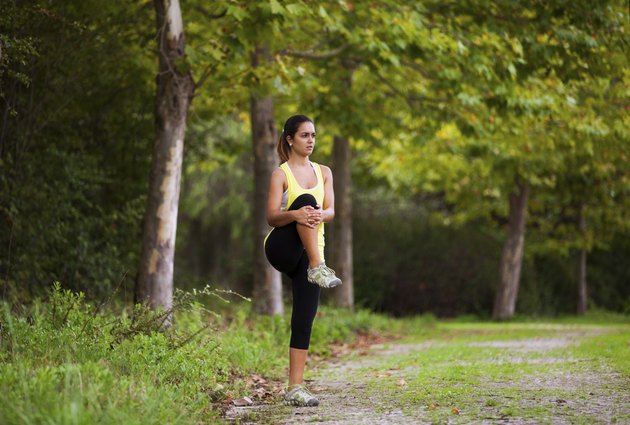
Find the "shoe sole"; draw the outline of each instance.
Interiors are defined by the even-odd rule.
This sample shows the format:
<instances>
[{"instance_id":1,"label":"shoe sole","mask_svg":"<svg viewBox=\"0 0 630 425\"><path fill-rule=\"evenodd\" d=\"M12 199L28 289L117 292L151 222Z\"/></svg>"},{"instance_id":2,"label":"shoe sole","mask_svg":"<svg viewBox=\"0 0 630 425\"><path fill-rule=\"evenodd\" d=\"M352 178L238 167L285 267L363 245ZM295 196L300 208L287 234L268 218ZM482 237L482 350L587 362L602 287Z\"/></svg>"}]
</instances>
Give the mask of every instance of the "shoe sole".
<instances>
[{"instance_id":1,"label":"shoe sole","mask_svg":"<svg viewBox=\"0 0 630 425\"><path fill-rule=\"evenodd\" d=\"M339 286L343 283L342 282L338 277L337 279L332 281L328 286L324 286L320 285L315 281L307 280L309 283L320 286L320 287L325 289L332 288Z\"/></svg>"},{"instance_id":2,"label":"shoe sole","mask_svg":"<svg viewBox=\"0 0 630 425\"><path fill-rule=\"evenodd\" d=\"M333 288L341 285L342 283L343 282L339 279L335 279L337 280L332 281L328 287L326 288Z\"/></svg>"},{"instance_id":3,"label":"shoe sole","mask_svg":"<svg viewBox=\"0 0 630 425\"><path fill-rule=\"evenodd\" d=\"M314 403L310 404L306 403L302 403L292 400L284 400L284 404L288 406L301 407L315 407L319 405L319 402Z\"/></svg>"}]
</instances>

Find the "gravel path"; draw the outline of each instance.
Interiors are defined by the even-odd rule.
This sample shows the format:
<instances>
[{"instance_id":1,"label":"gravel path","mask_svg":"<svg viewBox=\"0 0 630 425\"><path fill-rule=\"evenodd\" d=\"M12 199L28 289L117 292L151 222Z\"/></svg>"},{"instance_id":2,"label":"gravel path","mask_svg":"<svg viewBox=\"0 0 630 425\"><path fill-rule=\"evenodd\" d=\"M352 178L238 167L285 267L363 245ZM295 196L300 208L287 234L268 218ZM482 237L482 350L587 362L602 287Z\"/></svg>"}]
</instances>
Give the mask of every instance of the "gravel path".
<instances>
[{"instance_id":1,"label":"gravel path","mask_svg":"<svg viewBox=\"0 0 630 425\"><path fill-rule=\"evenodd\" d=\"M575 416L586 415L588 419L581 423L602 423L630 424L630 378L611 371L578 367L579 373L569 372L563 365L575 364L585 360L558 357L552 350L579 343L582 338L603 333L604 329L591 327L586 330L563 329L555 336L546 338L470 341L467 346L482 349L489 347L499 349L500 355L487 360L495 364L560 365L551 369L552 373L523 375L518 378L517 388L523 393L514 395L515 382L482 382L477 392L493 399L496 403L478 404L479 412L475 418L454 415L440 419L437 423L513 424L518 425L542 423L539 419L506 415L500 411L509 403L516 403L518 408L535 409L542 405L547 411L544 423L561 424L576 423ZM374 382L382 379L401 381L401 391L410 391L403 380L414 373L411 367L385 369L384 362L391 364L392 356L404 356L448 345L449 341L433 340L413 344L383 344L373 346L366 355L353 357L329 363L319 369L309 387L320 400L320 406L315 408L298 408L282 406L277 403L247 407L231 407L226 416L232 423L247 424L312 424L365 425L427 424L436 423L429 413L430 406L422 405L415 407L393 401L391 391L375 389ZM580 389L589 391L574 392L575 398L566 397L567 389ZM553 389L566 395L555 397ZM552 390L539 394L538 389Z\"/></svg>"}]
</instances>

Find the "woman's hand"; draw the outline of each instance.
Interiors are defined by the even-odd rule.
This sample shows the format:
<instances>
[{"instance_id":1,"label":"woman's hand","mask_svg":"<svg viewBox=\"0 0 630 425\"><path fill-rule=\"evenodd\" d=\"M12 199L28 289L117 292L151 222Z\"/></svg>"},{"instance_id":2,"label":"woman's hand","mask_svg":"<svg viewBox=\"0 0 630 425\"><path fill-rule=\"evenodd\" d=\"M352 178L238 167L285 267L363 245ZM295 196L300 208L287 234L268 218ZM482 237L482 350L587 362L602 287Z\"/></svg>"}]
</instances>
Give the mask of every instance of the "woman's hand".
<instances>
[{"instance_id":1,"label":"woman's hand","mask_svg":"<svg viewBox=\"0 0 630 425\"><path fill-rule=\"evenodd\" d=\"M305 206L295 211L296 215L295 221L299 224L305 225L310 228L316 228L322 221L322 211L318 204L315 208L311 206Z\"/></svg>"}]
</instances>

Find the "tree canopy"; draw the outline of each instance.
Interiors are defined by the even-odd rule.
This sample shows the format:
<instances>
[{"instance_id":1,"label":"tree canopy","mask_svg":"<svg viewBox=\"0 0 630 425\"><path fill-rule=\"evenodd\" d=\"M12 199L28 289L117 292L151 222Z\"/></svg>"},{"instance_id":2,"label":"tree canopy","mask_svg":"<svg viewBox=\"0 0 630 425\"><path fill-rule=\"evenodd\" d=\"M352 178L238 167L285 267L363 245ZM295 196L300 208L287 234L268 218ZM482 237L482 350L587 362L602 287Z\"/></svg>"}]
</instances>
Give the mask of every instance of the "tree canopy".
<instances>
[{"instance_id":1,"label":"tree canopy","mask_svg":"<svg viewBox=\"0 0 630 425\"><path fill-rule=\"evenodd\" d=\"M253 272L252 199L254 188L249 107L252 96L272 97L274 122L278 128L290 114L303 113L315 118L319 140L314 159L330 163L335 137L346 137L352 152L353 227L360 242L354 248L358 301L382 309L389 290L378 270L370 274L357 269L381 260L410 294L443 285L439 272L422 265L442 264L437 252L457 252L461 245L487 245L491 263L473 250L458 254L488 270L468 269L467 275L487 298L494 288L500 247L509 237L510 197L527 187L522 291L543 294L535 282L554 281L557 293L564 291L573 277L571 254L580 249L592 253L593 302L621 309L629 295L623 284L629 273L606 266L605 255L630 255L625 239L630 232L630 69L628 62L628 6L619 0L598 0L593 2L478 0L456 1L259 1L225 0L211 3L193 0L181 3L186 37L185 55L174 64L180 72L190 71L196 87L187 122L175 272L176 284L187 287L209 282L250 292ZM0 273L4 295L28 296L55 282L96 295L110 292L125 275L128 287L137 270L154 135L154 108L158 60L154 11L145 1L104 4L92 0L4 2L0 5ZM455 313L489 313L491 300L470 304ZM252 53L263 45L269 54L265 66L252 66ZM451 233L460 246L444 245L437 228ZM400 258L397 246L407 246L414 256ZM389 250L366 249L388 240ZM403 228L403 217L416 224L414 229ZM522 308L528 303L539 295L525 295ZM422 238L437 248L424 250Z\"/></svg>"}]
</instances>

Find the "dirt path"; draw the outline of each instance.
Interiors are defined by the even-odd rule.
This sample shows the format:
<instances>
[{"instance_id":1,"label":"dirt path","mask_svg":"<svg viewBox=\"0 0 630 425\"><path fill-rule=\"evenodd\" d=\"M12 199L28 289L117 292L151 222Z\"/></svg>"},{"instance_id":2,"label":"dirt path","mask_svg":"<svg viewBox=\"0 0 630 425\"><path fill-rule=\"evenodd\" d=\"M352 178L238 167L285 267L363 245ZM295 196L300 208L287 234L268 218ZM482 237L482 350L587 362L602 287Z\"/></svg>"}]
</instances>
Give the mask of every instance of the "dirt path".
<instances>
[{"instance_id":1,"label":"dirt path","mask_svg":"<svg viewBox=\"0 0 630 425\"><path fill-rule=\"evenodd\" d=\"M331 363L319 369L309 387L320 400L320 406L315 408L295 408L274 404L230 409L227 416L233 422L247 424L356 424L377 425L450 423L509 424L536 424L609 423L630 424L630 377L599 367L590 367L589 359L566 357L566 347L576 346L585 338L610 331L606 329L589 327L585 329L559 326L551 336L515 339L470 338L456 346L452 341L439 339L415 343L375 345L363 356L355 356ZM417 362L402 360L430 354L431 350L450 351L451 347L473 353L492 352L492 356L468 362L464 360L445 366L451 368L513 367L517 376L504 379L482 379L467 385L473 389L463 396L453 396L458 406L445 405L443 401L435 405L424 395L428 391L414 386L414 378L432 368L422 369ZM456 383L436 384L435 392L443 392L447 384L456 394L462 385ZM401 367L391 367L400 359ZM415 392L424 394L414 399Z\"/></svg>"}]
</instances>

